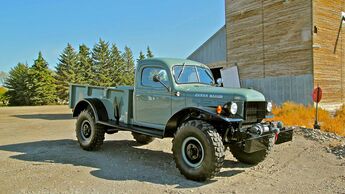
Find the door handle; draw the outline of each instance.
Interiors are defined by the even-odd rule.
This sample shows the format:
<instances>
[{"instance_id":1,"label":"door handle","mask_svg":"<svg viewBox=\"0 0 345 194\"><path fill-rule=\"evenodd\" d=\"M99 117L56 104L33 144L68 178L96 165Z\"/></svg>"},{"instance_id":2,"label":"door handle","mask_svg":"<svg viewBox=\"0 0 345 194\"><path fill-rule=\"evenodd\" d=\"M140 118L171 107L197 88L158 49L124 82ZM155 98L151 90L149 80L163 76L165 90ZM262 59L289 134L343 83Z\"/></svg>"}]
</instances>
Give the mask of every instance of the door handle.
<instances>
[{"instance_id":1,"label":"door handle","mask_svg":"<svg viewBox=\"0 0 345 194\"><path fill-rule=\"evenodd\" d=\"M178 91L174 93L175 96L180 97L181 93Z\"/></svg>"}]
</instances>

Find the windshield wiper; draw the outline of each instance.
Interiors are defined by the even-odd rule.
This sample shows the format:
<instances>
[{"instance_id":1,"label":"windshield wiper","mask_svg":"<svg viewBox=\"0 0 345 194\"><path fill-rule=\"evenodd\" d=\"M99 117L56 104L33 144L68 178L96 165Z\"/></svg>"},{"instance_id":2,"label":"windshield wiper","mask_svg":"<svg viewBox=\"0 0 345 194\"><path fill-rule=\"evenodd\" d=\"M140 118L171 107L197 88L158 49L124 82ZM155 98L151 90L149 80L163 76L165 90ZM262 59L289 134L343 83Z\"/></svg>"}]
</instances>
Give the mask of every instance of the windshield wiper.
<instances>
[{"instance_id":1,"label":"windshield wiper","mask_svg":"<svg viewBox=\"0 0 345 194\"><path fill-rule=\"evenodd\" d=\"M183 72L185 68L185 64L184 62L181 70L177 78L177 81L179 81L179 79Z\"/></svg>"}]
</instances>

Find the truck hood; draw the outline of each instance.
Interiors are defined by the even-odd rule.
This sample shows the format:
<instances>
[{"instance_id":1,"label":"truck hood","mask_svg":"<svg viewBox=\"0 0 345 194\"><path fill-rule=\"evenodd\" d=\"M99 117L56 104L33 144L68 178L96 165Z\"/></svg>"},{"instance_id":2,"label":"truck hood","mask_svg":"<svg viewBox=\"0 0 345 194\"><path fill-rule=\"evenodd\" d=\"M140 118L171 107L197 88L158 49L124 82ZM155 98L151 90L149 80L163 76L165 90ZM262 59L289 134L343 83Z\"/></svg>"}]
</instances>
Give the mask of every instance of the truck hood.
<instances>
[{"instance_id":1,"label":"truck hood","mask_svg":"<svg viewBox=\"0 0 345 194\"><path fill-rule=\"evenodd\" d=\"M216 87L212 86L192 85L188 85L180 87L180 92L181 92L185 93L187 97L213 98L218 100L225 99L230 100L253 101L265 101L265 98L263 94L257 91L252 89L238 88L232 88Z\"/></svg>"}]
</instances>

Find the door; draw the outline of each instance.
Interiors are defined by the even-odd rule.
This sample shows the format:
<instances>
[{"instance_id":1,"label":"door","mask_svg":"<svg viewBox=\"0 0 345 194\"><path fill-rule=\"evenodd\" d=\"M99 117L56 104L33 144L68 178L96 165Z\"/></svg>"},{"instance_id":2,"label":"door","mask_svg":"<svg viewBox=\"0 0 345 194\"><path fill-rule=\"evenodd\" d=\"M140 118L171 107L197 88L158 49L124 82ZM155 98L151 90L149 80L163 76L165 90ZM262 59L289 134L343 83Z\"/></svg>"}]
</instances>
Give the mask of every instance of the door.
<instances>
[{"instance_id":1,"label":"door","mask_svg":"<svg viewBox=\"0 0 345 194\"><path fill-rule=\"evenodd\" d=\"M164 129L166 124L168 120L171 116L171 93L164 85L165 85L169 88L171 88L171 80L166 70L161 67L155 66L147 66L140 70L141 74L137 80L135 91L135 104L134 115L135 123L143 126ZM152 79L155 75L159 76L160 81L164 83L156 82Z\"/></svg>"}]
</instances>

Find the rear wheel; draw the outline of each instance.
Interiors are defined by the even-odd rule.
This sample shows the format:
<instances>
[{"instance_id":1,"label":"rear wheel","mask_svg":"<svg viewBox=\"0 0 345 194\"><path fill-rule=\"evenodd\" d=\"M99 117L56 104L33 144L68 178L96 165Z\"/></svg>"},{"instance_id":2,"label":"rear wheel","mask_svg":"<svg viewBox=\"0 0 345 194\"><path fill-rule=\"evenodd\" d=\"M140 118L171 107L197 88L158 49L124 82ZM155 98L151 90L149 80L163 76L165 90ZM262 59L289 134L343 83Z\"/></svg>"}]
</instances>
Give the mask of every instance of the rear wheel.
<instances>
[{"instance_id":1,"label":"rear wheel","mask_svg":"<svg viewBox=\"0 0 345 194\"><path fill-rule=\"evenodd\" d=\"M101 127L96 125L95 122L93 114L89 111L85 110L79 114L76 124L76 136L81 147L85 150L86 150L90 151L99 149L103 143L104 139L105 130Z\"/></svg>"},{"instance_id":2,"label":"rear wheel","mask_svg":"<svg viewBox=\"0 0 345 194\"><path fill-rule=\"evenodd\" d=\"M215 176L219 172L223 165L224 157L224 147L221 138L217 132L214 127L206 122L198 120L192 120L184 123L180 126L173 140L173 146L172 150L174 159L177 167L181 173L183 175L188 179L199 181L204 181L209 179Z\"/></svg>"},{"instance_id":3,"label":"rear wheel","mask_svg":"<svg viewBox=\"0 0 345 194\"><path fill-rule=\"evenodd\" d=\"M133 132L132 133L133 137L136 141L138 143L142 145L145 145L151 143L154 139L153 137L142 134L137 133Z\"/></svg>"},{"instance_id":4,"label":"rear wheel","mask_svg":"<svg viewBox=\"0 0 345 194\"><path fill-rule=\"evenodd\" d=\"M251 153L247 153L243 151L243 145L240 143L234 143L229 146L230 147L230 151L235 158L239 161L246 164L257 164L263 161L267 156L271 150L274 144L274 137L270 138L266 141L267 147L266 149Z\"/></svg>"}]
</instances>

